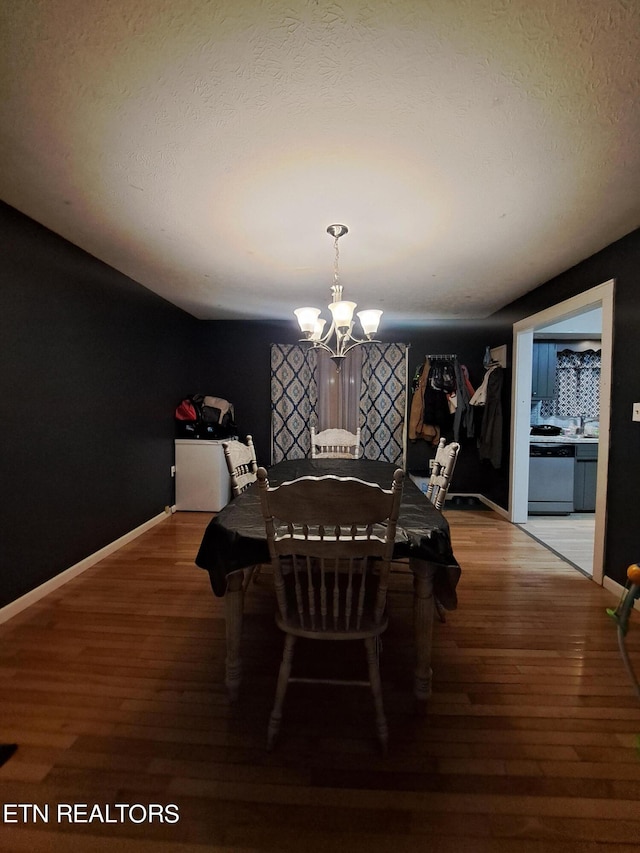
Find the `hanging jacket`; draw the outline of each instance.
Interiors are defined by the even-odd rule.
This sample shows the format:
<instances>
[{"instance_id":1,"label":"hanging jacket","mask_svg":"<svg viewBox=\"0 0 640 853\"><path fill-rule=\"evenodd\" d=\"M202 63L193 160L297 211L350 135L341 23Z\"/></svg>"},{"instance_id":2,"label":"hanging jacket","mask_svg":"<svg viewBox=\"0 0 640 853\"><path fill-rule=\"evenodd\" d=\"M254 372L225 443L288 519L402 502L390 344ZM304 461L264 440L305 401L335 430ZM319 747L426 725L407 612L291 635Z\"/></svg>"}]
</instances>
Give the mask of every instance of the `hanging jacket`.
<instances>
[{"instance_id":1,"label":"hanging jacket","mask_svg":"<svg viewBox=\"0 0 640 853\"><path fill-rule=\"evenodd\" d=\"M408 436L409 440L414 441L420 439L428 441L434 445L438 444L440 437L440 429L437 425L424 423L425 407L425 393L431 367L429 359L425 357L425 362L419 370L417 376L417 382L414 378L415 389L412 398L409 417Z\"/></svg>"},{"instance_id":2,"label":"hanging jacket","mask_svg":"<svg viewBox=\"0 0 640 853\"><path fill-rule=\"evenodd\" d=\"M471 439L474 435L474 418L473 411L470 405L470 400L468 376L467 369L464 365L460 365L457 359L454 362L454 367L456 390L456 405L453 425L454 441L459 442L461 427L464 426L466 437Z\"/></svg>"},{"instance_id":3,"label":"hanging jacket","mask_svg":"<svg viewBox=\"0 0 640 853\"><path fill-rule=\"evenodd\" d=\"M480 406L485 405L487 393L487 387L491 373L496 370L499 366L498 364L493 364L486 370L481 384L476 391L470 401L470 406Z\"/></svg>"},{"instance_id":4,"label":"hanging jacket","mask_svg":"<svg viewBox=\"0 0 640 853\"><path fill-rule=\"evenodd\" d=\"M428 381L425 388L424 399L423 422L424 423L440 427L441 430L451 430L452 416L449 407L447 392L443 389L434 389L430 382Z\"/></svg>"},{"instance_id":5,"label":"hanging jacket","mask_svg":"<svg viewBox=\"0 0 640 853\"><path fill-rule=\"evenodd\" d=\"M463 377L463 381L467 389L469 394L469 398L473 397L475 390L472 385L470 381L467 367L464 364L459 366Z\"/></svg>"},{"instance_id":6,"label":"hanging jacket","mask_svg":"<svg viewBox=\"0 0 640 853\"><path fill-rule=\"evenodd\" d=\"M486 376L486 398L482 421L480 438L478 443L479 457L481 461L487 459L495 469L501 468L502 454L502 434L503 428L502 405L501 401L503 380L503 368L498 365L489 369Z\"/></svg>"}]
</instances>

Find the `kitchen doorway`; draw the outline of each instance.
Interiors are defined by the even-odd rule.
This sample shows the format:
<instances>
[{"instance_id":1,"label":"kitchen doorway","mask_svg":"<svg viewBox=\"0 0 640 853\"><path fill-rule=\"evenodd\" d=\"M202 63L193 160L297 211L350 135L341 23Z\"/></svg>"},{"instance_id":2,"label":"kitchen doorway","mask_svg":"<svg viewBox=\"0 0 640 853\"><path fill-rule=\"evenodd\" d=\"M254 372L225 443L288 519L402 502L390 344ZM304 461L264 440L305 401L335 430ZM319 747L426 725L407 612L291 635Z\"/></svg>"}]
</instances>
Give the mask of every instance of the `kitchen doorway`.
<instances>
[{"instance_id":1,"label":"kitchen doorway","mask_svg":"<svg viewBox=\"0 0 640 853\"><path fill-rule=\"evenodd\" d=\"M528 520L530 425L534 334L537 329L572 318L598 307L602 311L599 440L595 512L593 517L592 574L593 580L602 585L604 572L604 547L610 411L614 281L611 280L516 323L513 328L514 337L513 354L514 376L512 398L512 420L509 510L509 518L515 524L526 524ZM549 545L557 553L561 553L555 546Z\"/></svg>"}]
</instances>

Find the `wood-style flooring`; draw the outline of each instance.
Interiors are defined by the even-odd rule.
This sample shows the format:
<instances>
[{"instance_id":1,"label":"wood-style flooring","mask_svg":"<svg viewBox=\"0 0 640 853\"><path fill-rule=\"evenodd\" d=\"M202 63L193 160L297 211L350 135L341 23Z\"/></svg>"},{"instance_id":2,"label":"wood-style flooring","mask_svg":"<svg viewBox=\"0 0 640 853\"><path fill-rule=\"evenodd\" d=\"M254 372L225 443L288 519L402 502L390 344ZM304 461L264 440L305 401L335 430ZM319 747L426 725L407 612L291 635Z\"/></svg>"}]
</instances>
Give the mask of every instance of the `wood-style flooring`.
<instances>
[{"instance_id":1,"label":"wood-style flooring","mask_svg":"<svg viewBox=\"0 0 640 853\"><path fill-rule=\"evenodd\" d=\"M563 557L588 575L593 576L593 556L595 532L595 513L573 513L565 516L546 516L530 515L525 523L520 525L524 530Z\"/></svg>"},{"instance_id":2,"label":"wood-style flooring","mask_svg":"<svg viewBox=\"0 0 640 853\"><path fill-rule=\"evenodd\" d=\"M267 723L283 641L274 624L268 568L247 594L244 643L245 679L237 708L230 708L224 688L224 624L222 600L213 597L206 574L192 563L209 515L193 513L176 514L0 628L0 742L18 742L18 751L0 770L0 849L5 853L103 853L193 853L203 851L304 853L308 851L416 853L637 853L640 848L640 707L619 655L614 625L604 611L615 599L519 529L492 512L447 510L456 555L462 567L458 609L435 625L434 692L425 714L416 708L412 695L411 578L405 571L394 575L390 597L391 625L384 638L381 665L390 736L389 756L378 754L371 697L366 689L293 684L287 697L281 741L270 755L265 749ZM56 822L57 804L78 804L135 807L124 822ZM50 818L6 823L7 804L48 805ZM143 820L151 804L178 806L177 823ZM640 623L635 612L627 639L631 657L640 670ZM295 664L311 667L324 663L301 648ZM340 655L341 663L360 665L360 652L354 657Z\"/></svg>"}]
</instances>

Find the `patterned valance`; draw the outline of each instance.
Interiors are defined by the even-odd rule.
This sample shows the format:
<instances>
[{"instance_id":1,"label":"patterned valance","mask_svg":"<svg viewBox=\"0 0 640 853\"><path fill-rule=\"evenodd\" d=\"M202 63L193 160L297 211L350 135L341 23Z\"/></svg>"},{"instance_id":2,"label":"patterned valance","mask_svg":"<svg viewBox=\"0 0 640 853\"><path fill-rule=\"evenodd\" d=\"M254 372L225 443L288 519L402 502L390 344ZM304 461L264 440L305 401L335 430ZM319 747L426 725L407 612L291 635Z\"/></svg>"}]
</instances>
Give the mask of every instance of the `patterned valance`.
<instances>
[{"instance_id":1,"label":"patterned valance","mask_svg":"<svg viewBox=\"0 0 640 853\"><path fill-rule=\"evenodd\" d=\"M576 417L583 415L590 418L599 418L600 407L599 402L601 351L588 350L580 352L567 349L557 352L554 399L542 400L540 412L542 418L551 416Z\"/></svg>"}]
</instances>

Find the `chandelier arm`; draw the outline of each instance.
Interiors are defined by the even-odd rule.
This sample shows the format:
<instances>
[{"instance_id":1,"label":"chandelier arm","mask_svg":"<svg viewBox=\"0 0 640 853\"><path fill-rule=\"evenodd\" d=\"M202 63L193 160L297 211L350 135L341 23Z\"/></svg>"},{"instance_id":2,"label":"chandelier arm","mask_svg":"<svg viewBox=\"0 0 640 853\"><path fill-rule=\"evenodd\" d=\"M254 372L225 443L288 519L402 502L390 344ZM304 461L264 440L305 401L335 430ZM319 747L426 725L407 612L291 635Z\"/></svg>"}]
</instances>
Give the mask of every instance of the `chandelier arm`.
<instances>
[{"instance_id":1,"label":"chandelier arm","mask_svg":"<svg viewBox=\"0 0 640 853\"><path fill-rule=\"evenodd\" d=\"M319 339L318 342L326 345L330 337L335 330L337 335L338 334L333 317L332 316L331 323L329 329L326 334ZM328 346L327 349L331 349Z\"/></svg>"},{"instance_id":2,"label":"chandelier arm","mask_svg":"<svg viewBox=\"0 0 640 853\"><path fill-rule=\"evenodd\" d=\"M350 341L353 341L355 345L368 342L366 338L362 339L357 338L350 330L348 337Z\"/></svg>"},{"instance_id":3,"label":"chandelier arm","mask_svg":"<svg viewBox=\"0 0 640 853\"><path fill-rule=\"evenodd\" d=\"M312 342L308 342L312 344L311 349L317 349L322 350L328 353L332 358L335 354L333 349L326 344L320 341L316 341Z\"/></svg>"},{"instance_id":4,"label":"chandelier arm","mask_svg":"<svg viewBox=\"0 0 640 853\"><path fill-rule=\"evenodd\" d=\"M311 344L314 349L322 349L327 352L332 356L343 356L345 349L345 342L352 340L350 329L346 334L342 334L333 321L329 330L322 338L315 340L308 340L303 339L303 342ZM328 343L329 339L335 330L336 344L335 350Z\"/></svg>"},{"instance_id":5,"label":"chandelier arm","mask_svg":"<svg viewBox=\"0 0 640 853\"><path fill-rule=\"evenodd\" d=\"M366 339L360 340L354 339L353 338L354 342L343 350L342 355L346 355L350 351L358 346L367 344L372 343L380 343L380 341L376 339Z\"/></svg>"},{"instance_id":6,"label":"chandelier arm","mask_svg":"<svg viewBox=\"0 0 640 853\"><path fill-rule=\"evenodd\" d=\"M336 346L335 350L327 344L333 330L332 328L322 339L315 341L304 341L312 344L312 348L321 349L327 352L332 356L343 357L351 350L360 345L371 343L381 343L377 338L357 338L352 333L353 323L348 332L343 335L336 328Z\"/></svg>"}]
</instances>

